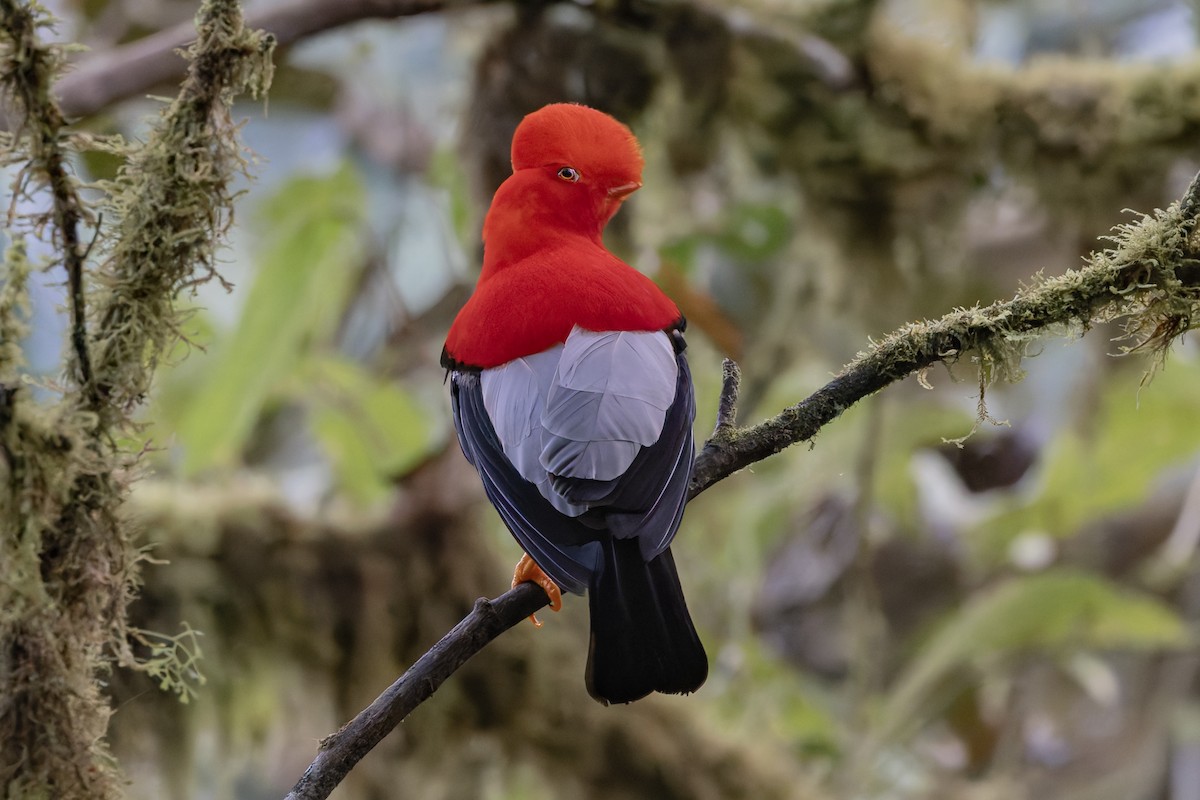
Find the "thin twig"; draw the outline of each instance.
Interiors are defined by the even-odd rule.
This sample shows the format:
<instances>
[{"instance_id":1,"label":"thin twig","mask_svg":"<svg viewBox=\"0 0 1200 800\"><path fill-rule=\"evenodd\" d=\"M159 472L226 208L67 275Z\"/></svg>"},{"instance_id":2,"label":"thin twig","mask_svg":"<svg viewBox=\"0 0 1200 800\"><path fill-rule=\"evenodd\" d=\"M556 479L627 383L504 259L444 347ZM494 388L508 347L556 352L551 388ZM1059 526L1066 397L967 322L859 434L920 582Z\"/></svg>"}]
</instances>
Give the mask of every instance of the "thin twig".
<instances>
[{"instance_id":1,"label":"thin twig","mask_svg":"<svg viewBox=\"0 0 1200 800\"><path fill-rule=\"evenodd\" d=\"M88 344L86 303L84 286L85 252L81 252L78 237L79 210L78 197L73 194L75 203L67 205L61 204L56 190L55 215L62 228L64 260L64 265L68 275L71 315L71 343L78 363L80 385L94 409L103 401L95 387ZM65 170L62 177L65 181Z\"/></svg>"},{"instance_id":2,"label":"thin twig","mask_svg":"<svg viewBox=\"0 0 1200 800\"><path fill-rule=\"evenodd\" d=\"M715 439L736 430L737 406L740 388L741 374L738 364L730 358L724 358L722 365L722 386L712 439Z\"/></svg>"}]
</instances>

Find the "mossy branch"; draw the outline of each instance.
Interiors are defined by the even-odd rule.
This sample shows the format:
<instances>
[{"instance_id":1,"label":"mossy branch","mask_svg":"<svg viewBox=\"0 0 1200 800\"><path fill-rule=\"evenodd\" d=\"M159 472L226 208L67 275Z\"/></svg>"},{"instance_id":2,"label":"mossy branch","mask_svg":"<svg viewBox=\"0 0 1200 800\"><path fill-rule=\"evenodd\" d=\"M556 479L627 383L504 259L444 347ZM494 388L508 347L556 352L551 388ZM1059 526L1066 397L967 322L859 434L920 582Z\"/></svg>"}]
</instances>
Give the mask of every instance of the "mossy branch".
<instances>
[{"instance_id":1,"label":"mossy branch","mask_svg":"<svg viewBox=\"0 0 1200 800\"><path fill-rule=\"evenodd\" d=\"M62 60L57 49L37 41L37 30L50 24L39 4L0 0L0 79L20 118L20 128L5 140L4 162L22 164L14 194L47 203L50 211L21 218L15 199L8 221L19 229L6 250L0 295L0 649L0 797L119 798L122 782L103 743L110 710L97 677L114 660L151 671L170 687L186 663L160 640L128 627L126 609L135 592L140 554L119 511L137 453L126 452L118 442L133 428L128 415L146 394L157 359L178 333L179 314L173 303L181 290L214 276L214 253L229 223L233 197L231 181L244 162L228 110L235 92L263 92L271 74L271 37L245 30L237 0L205 0L197 16L199 39L189 51L190 71L177 100L165 109L143 147L118 152L129 158L116 179L107 185L106 218L118 221L99 242L95 269L84 271L92 248L81 241L78 230L92 218L70 173L67 146L63 116L49 94ZM27 303L23 280L29 269L21 236L45 236L47 228L66 272L72 324L69 372L75 377L54 400L41 400L23 387L20 348ZM139 662L132 651L136 640L150 647L150 659ZM30 188L46 186L48 199Z\"/></svg>"},{"instance_id":2,"label":"mossy branch","mask_svg":"<svg viewBox=\"0 0 1200 800\"><path fill-rule=\"evenodd\" d=\"M1092 254L1085 267L1053 279L1040 279L1011 299L983 307L957 310L935 321L910 324L884 338L848 364L834 380L800 403L755 426L736 427L736 406L740 373L735 363L726 359L716 427L697 458L690 494L693 498L722 479L793 444L812 439L820 429L858 401L903 378L941 361L953 361L971 353L985 378L1017 376L1026 343L1034 336L1086 329L1095 324L1124 318L1135 347L1160 354L1200 316L1200 263L1194 234L1200 205L1200 173L1177 204L1117 229L1111 249ZM545 593L535 584L524 583L492 600L478 600L474 610L368 707L338 731L321 742L317 757L285 800L323 800L359 760L466 661L504 631L549 604Z\"/></svg>"},{"instance_id":3,"label":"mossy branch","mask_svg":"<svg viewBox=\"0 0 1200 800\"><path fill-rule=\"evenodd\" d=\"M29 193L31 186L46 186L52 197L49 219L67 277L71 327L70 336L74 365L71 371L93 407L100 403L93 382L88 349L84 276L87 249L80 239L80 229L85 220L85 206L80 199L77 182L70 173L67 154L62 144L62 131L66 122L58 104L51 96L50 87L62 64L61 49L40 42L36 34L41 19L34 7L11 0L0 0L0 21L8 43L0 69L0 84L8 96L18 121L18 138L24 140L29 157L15 183Z\"/></svg>"},{"instance_id":4,"label":"mossy branch","mask_svg":"<svg viewBox=\"0 0 1200 800\"><path fill-rule=\"evenodd\" d=\"M108 186L112 209L120 224L103 265L101 282L106 290L97 300L97 320L93 351L96 380L109 404L103 421L110 425L144 399L158 356L178 334L174 297L182 290L218 276L214 266L214 249L228 228L232 211L232 179L246 165L227 109L234 95L245 91L258 98L271 82L274 37L244 28L240 8L236 0L212 0L203 6L197 18L198 38L188 51L189 71L177 99L166 109L145 145L122 168L114 184Z\"/></svg>"},{"instance_id":5,"label":"mossy branch","mask_svg":"<svg viewBox=\"0 0 1200 800\"><path fill-rule=\"evenodd\" d=\"M17 380L24 359L21 343L28 331L27 318L30 312L27 289L27 280L31 269L27 259L24 239L18 238L10 242L4 253L2 280L0 284L0 385ZM0 417L0 430L4 427L4 418Z\"/></svg>"},{"instance_id":6,"label":"mossy branch","mask_svg":"<svg viewBox=\"0 0 1200 800\"><path fill-rule=\"evenodd\" d=\"M956 361L970 352L987 377L1017 375L1026 344L1035 336L1086 328L1102 322L1123 320L1135 347L1159 354L1200 318L1200 264L1193 235L1200 201L1200 174L1196 175L1182 199L1169 208L1117 229L1112 248L1092 254L1084 267L1050 279L1039 279L1009 300L955 311L936 320L909 324L874 344L849 364L828 385L767 421L745 428L719 427L698 456L690 492L693 497L722 479L793 444L811 440L821 428L858 401L903 378L941 361Z\"/></svg>"}]
</instances>

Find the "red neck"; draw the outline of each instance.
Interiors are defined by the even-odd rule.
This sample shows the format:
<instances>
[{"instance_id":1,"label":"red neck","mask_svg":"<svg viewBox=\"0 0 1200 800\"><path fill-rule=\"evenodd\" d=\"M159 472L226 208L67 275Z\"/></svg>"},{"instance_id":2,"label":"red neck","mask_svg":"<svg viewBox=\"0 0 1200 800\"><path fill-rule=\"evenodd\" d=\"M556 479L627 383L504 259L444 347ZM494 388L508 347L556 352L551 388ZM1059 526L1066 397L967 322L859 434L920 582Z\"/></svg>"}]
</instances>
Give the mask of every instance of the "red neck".
<instances>
[{"instance_id":1,"label":"red neck","mask_svg":"<svg viewBox=\"0 0 1200 800\"><path fill-rule=\"evenodd\" d=\"M539 352L562 342L575 325L591 330L662 330L675 324L682 318L676 306L646 277L605 250L600 236L604 225L620 204L600 194L566 191L582 187L544 181L536 170L521 170L508 179L497 192L484 224L485 253L483 266L475 292L457 316L446 341L445 360L451 365L486 368Z\"/></svg>"},{"instance_id":2,"label":"red neck","mask_svg":"<svg viewBox=\"0 0 1200 800\"><path fill-rule=\"evenodd\" d=\"M485 219L483 229L485 248L480 280L481 284L498 270L532 255L557 240L581 238L602 247L602 229L616 208L607 209L601 199L581 187L572 187L547 179L542 170L523 170L513 174L498 189Z\"/></svg>"}]
</instances>

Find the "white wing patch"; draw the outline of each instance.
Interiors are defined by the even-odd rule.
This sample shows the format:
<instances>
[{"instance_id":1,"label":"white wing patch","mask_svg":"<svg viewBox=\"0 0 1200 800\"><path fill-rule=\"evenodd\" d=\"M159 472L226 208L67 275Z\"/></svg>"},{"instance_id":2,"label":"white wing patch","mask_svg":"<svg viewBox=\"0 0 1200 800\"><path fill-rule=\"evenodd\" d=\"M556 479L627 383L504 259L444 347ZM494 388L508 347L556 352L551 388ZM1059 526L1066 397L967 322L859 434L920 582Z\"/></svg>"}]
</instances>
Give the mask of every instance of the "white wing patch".
<instances>
[{"instance_id":1,"label":"white wing patch","mask_svg":"<svg viewBox=\"0 0 1200 800\"><path fill-rule=\"evenodd\" d=\"M521 476L537 486L540 492L559 512L576 517L588 510L588 506L571 503L552 488L550 474L576 479L613 480L624 474L642 448L654 444L661 435L667 412L675 399L678 366L670 338L663 332L594 332L575 327L564 344L481 372L484 406L506 456Z\"/></svg>"},{"instance_id":2,"label":"white wing patch","mask_svg":"<svg viewBox=\"0 0 1200 800\"><path fill-rule=\"evenodd\" d=\"M545 401L564 347L559 345L535 355L514 360L497 367L483 370L481 374L481 386L485 408L506 456L522 477L537 486L541 494L561 512L569 516L578 516L587 510L586 506L572 504L551 489L549 475L540 463Z\"/></svg>"},{"instance_id":3,"label":"white wing patch","mask_svg":"<svg viewBox=\"0 0 1200 800\"><path fill-rule=\"evenodd\" d=\"M594 332L575 327L568 337L546 399L540 465L549 473L569 478L612 481L624 473L642 448L654 444L661 434L666 415L674 400L678 368L670 338L663 332Z\"/></svg>"}]
</instances>

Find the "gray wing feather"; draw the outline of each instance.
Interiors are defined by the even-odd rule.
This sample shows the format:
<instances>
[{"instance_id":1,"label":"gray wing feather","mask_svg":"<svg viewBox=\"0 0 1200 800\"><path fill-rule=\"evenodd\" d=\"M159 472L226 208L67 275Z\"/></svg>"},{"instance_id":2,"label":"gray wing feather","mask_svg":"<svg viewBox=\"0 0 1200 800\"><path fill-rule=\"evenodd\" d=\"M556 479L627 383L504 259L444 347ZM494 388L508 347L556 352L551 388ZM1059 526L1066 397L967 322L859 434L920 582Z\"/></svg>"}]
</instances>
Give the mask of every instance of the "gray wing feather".
<instances>
[{"instance_id":1,"label":"gray wing feather","mask_svg":"<svg viewBox=\"0 0 1200 800\"><path fill-rule=\"evenodd\" d=\"M500 366L482 371L480 380L485 408L506 456L523 478L536 485L540 493L561 512L569 516L579 516L587 510L586 506L571 503L552 489L550 476L540 462L545 401L563 350L561 345L540 353L508 362Z\"/></svg>"},{"instance_id":2,"label":"gray wing feather","mask_svg":"<svg viewBox=\"0 0 1200 800\"><path fill-rule=\"evenodd\" d=\"M454 372L451 377L454 420L465 455L478 469L488 495L522 547L566 590L581 592L598 566L600 530L618 539L637 538L642 557L649 561L665 551L679 526L687 496L693 453L694 394L686 359L665 333L594 333L575 328L564 345L475 374Z\"/></svg>"},{"instance_id":3,"label":"gray wing feather","mask_svg":"<svg viewBox=\"0 0 1200 800\"><path fill-rule=\"evenodd\" d=\"M566 341L545 402L540 465L549 474L584 480L612 480L624 474L642 448L654 444L662 432L664 421L675 397L678 370L670 337L661 332L592 332L576 327Z\"/></svg>"},{"instance_id":4,"label":"gray wing feather","mask_svg":"<svg viewBox=\"0 0 1200 800\"><path fill-rule=\"evenodd\" d=\"M600 550L594 530L578 518L563 516L538 491L535 485L521 477L507 457L491 423L484 403L480 377L476 374L457 372L451 374L451 401L455 424L464 451L477 469L487 494L507 526L521 545L544 571L565 591L582 593L597 567Z\"/></svg>"}]
</instances>

